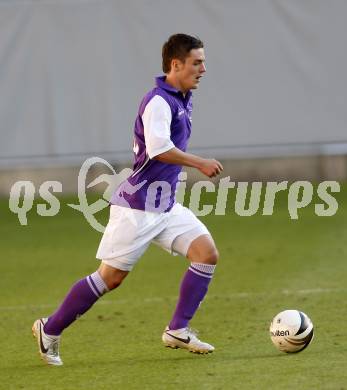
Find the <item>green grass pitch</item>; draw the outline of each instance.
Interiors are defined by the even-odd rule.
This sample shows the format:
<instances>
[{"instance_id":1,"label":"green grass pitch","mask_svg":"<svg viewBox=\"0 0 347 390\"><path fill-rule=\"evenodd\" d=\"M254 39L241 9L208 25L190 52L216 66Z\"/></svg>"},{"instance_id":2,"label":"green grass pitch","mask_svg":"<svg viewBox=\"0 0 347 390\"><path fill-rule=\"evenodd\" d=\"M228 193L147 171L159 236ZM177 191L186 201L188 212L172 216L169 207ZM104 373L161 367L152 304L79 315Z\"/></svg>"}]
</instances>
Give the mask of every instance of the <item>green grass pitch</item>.
<instances>
[{"instance_id":1,"label":"green grass pitch","mask_svg":"<svg viewBox=\"0 0 347 390\"><path fill-rule=\"evenodd\" d=\"M232 210L232 198L228 204L227 216L210 216L202 218L213 234L222 255L207 296L191 324L200 331L200 337L216 346L216 352L207 356L198 356L182 350L165 349L161 343L161 334L174 309L180 280L188 265L185 259L172 256L154 246L149 249L119 289L106 295L84 316L66 330L62 338L61 353L64 363L63 367L47 367L39 358L36 344L32 338L31 327L35 318L48 315L54 310L74 282L95 270L98 264L94 257L101 236L89 226L82 215L66 206L72 199L61 198L62 209L56 217L39 217L33 209L28 215L28 226L20 226L16 215L9 211L7 198L0 201L1 279L0 309L1 327L1 342L0 385L1 389L197 389L282 389L286 390L347 389L347 329L346 325L347 291L347 187L338 195L339 209L334 217L316 217L312 205L299 211L299 219L295 221L289 218L285 196L281 197L272 216L238 217ZM302 310L310 316L315 326L315 339L303 353L289 355L278 352L271 343L268 331L270 321L279 311L292 308ZM104 211L98 218L106 221L108 212Z\"/></svg>"}]
</instances>

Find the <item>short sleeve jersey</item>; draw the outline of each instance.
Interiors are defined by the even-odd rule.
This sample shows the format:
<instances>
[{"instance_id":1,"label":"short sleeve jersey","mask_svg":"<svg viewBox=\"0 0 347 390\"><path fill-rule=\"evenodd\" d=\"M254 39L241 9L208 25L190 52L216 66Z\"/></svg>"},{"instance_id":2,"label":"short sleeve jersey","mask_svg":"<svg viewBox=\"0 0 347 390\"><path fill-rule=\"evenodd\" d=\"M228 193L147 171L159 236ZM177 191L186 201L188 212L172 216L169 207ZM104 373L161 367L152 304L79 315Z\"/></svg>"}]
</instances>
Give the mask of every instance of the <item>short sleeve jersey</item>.
<instances>
[{"instance_id":1,"label":"short sleeve jersey","mask_svg":"<svg viewBox=\"0 0 347 390\"><path fill-rule=\"evenodd\" d=\"M192 112L192 95L190 91L184 95L179 91L165 82L166 76L156 77L156 86L145 95L140 105L134 128L134 140L133 145L134 157L133 174L117 188L111 199L110 203L116 205L154 212L168 212L175 203L175 196L179 173L183 168L179 165L169 164L158 161L154 157L175 147L185 152L191 132Z\"/></svg>"}]
</instances>

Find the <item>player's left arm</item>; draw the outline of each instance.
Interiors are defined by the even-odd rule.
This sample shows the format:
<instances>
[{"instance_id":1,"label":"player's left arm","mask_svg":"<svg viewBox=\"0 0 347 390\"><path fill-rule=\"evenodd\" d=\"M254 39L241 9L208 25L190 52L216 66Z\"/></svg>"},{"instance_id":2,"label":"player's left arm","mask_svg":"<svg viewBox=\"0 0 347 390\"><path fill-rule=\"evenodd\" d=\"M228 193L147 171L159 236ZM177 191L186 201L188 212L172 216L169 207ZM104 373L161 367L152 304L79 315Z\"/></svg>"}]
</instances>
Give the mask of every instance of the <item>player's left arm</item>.
<instances>
[{"instance_id":1,"label":"player's left arm","mask_svg":"<svg viewBox=\"0 0 347 390\"><path fill-rule=\"evenodd\" d=\"M181 151L179 148L173 147L173 148L158 155L153 158L155 159L168 164L173 164L191 167L198 169L200 172L209 177L213 177L219 174L223 171L223 167L221 163L214 159L207 159L196 155Z\"/></svg>"},{"instance_id":2,"label":"player's left arm","mask_svg":"<svg viewBox=\"0 0 347 390\"><path fill-rule=\"evenodd\" d=\"M171 108L164 98L156 94L147 104L143 113L142 118L144 129L144 135L146 147L146 152L150 159L175 147L175 146L171 139L171 132L170 128L172 119Z\"/></svg>"},{"instance_id":3,"label":"player's left arm","mask_svg":"<svg viewBox=\"0 0 347 390\"><path fill-rule=\"evenodd\" d=\"M205 175L209 177L213 177L221 173L223 167L221 163L214 159L206 159L193 154L184 152L177 148L175 146L171 139L171 132L170 128L172 119L171 108L164 98L156 94L148 103L145 108L142 118L144 129L144 134L147 153L150 159L155 159L165 163L193 167L197 169Z\"/></svg>"}]
</instances>

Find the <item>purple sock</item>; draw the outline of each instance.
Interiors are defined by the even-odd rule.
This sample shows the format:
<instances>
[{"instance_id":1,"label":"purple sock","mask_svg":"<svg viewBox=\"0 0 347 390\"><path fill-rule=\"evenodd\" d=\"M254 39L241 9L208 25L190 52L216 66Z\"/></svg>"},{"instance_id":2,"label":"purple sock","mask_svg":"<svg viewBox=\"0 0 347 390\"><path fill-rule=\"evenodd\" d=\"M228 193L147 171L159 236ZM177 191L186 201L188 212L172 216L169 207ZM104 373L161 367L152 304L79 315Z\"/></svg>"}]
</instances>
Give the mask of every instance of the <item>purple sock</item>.
<instances>
[{"instance_id":1,"label":"purple sock","mask_svg":"<svg viewBox=\"0 0 347 390\"><path fill-rule=\"evenodd\" d=\"M207 292L209 284L212 278L215 267L215 265L204 264L200 263L191 263L191 264L182 281L181 285L179 298L174 315L169 325L169 329L175 330L187 327L189 323Z\"/></svg>"},{"instance_id":2,"label":"purple sock","mask_svg":"<svg viewBox=\"0 0 347 390\"><path fill-rule=\"evenodd\" d=\"M63 330L67 327L79 317L92 307L91 306L108 290L106 285L97 270L96 272L79 281L73 286L61 305L54 314L50 316L44 327L45 334L57 336L61 334Z\"/></svg>"}]
</instances>

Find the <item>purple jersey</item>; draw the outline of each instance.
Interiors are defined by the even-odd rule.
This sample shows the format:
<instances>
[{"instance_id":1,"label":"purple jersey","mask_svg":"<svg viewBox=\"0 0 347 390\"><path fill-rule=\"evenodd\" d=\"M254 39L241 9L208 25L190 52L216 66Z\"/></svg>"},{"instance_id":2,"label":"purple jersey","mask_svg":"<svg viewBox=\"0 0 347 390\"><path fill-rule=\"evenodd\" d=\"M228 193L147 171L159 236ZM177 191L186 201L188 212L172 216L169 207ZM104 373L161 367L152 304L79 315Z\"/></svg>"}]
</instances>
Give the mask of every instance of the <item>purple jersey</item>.
<instances>
[{"instance_id":1,"label":"purple jersey","mask_svg":"<svg viewBox=\"0 0 347 390\"><path fill-rule=\"evenodd\" d=\"M140 105L134 128L134 173L118 187L112 197L110 203L116 205L128 207L135 209L158 212L167 212L172 208L175 202L175 196L178 176L182 169L181 165L167 164L152 158L175 147L185 152L191 132L192 96L190 91L185 95L165 82L165 76L156 78L156 87L145 95Z\"/></svg>"}]
</instances>

